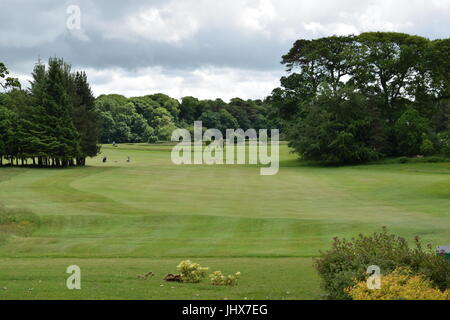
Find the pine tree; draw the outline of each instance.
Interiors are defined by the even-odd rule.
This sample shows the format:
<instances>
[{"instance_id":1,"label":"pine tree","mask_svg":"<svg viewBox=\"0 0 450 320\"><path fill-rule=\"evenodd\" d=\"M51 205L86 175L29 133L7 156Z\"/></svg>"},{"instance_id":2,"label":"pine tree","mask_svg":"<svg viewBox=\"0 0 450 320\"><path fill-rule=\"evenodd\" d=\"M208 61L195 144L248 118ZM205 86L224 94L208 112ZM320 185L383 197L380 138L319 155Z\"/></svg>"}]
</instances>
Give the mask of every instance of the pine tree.
<instances>
[{"instance_id":1,"label":"pine tree","mask_svg":"<svg viewBox=\"0 0 450 320\"><path fill-rule=\"evenodd\" d=\"M38 64L33 74L34 82L32 82L32 92L35 102L33 115L31 121L39 124L35 128L41 137L36 143L41 145L39 164L45 166L51 165L58 166L67 166L73 164L73 159L80 155L79 135L72 122L72 105L71 96L69 92L70 78L70 66L61 59L55 58L50 58L48 65L48 72L43 65Z\"/></svg>"},{"instance_id":2,"label":"pine tree","mask_svg":"<svg viewBox=\"0 0 450 320\"><path fill-rule=\"evenodd\" d=\"M77 159L77 165L85 165L85 157L93 157L97 155L100 149L98 145L99 133L98 115L95 108L95 100L90 87L87 81L87 75L83 72L77 72L74 77L74 93L73 110L72 115L74 124L80 136L80 143L81 151L80 155Z\"/></svg>"},{"instance_id":3,"label":"pine tree","mask_svg":"<svg viewBox=\"0 0 450 320\"><path fill-rule=\"evenodd\" d=\"M32 102L28 111L23 116L22 124L20 129L22 132L27 131L33 140L34 154L33 156L37 157L39 166L46 166L50 165L50 159L53 155L53 151L58 143L57 138L53 135L52 122L47 115L47 111L44 105L46 95L47 73L45 66L39 61L36 65L32 73L33 79L31 82L31 90ZM29 140L24 143L30 143Z\"/></svg>"}]
</instances>

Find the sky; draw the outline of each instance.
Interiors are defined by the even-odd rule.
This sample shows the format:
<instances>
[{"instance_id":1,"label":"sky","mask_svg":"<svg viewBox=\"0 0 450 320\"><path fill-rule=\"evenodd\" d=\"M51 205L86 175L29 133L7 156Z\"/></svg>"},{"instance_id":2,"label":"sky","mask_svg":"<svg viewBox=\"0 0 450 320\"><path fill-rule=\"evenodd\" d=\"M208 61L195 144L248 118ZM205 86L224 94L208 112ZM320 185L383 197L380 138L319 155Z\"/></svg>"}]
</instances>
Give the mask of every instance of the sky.
<instances>
[{"instance_id":1,"label":"sky","mask_svg":"<svg viewBox=\"0 0 450 320\"><path fill-rule=\"evenodd\" d=\"M281 56L287 53L294 41L301 38L310 39L333 35L356 34L367 31L394 31L420 35L433 39L449 37L450 25L450 0L201 0L134 0L122 1L100 0L27 0L0 0L0 61L4 62L10 70L27 88L33 66L39 58L45 61L52 56L62 57L71 64L74 70L85 70L95 95L116 93L131 97L161 92L176 98L194 96L203 99L221 98L227 101L234 97L249 99L264 99L279 83L279 78L285 74L285 68L280 64Z\"/></svg>"}]
</instances>

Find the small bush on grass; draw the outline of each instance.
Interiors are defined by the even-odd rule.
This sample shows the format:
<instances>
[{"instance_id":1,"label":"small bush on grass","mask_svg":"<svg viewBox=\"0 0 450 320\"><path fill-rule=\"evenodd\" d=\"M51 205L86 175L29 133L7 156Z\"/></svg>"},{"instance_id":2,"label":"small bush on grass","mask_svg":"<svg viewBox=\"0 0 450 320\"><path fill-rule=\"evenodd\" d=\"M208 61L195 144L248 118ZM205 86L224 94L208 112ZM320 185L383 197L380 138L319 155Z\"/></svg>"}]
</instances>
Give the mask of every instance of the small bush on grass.
<instances>
[{"instance_id":1,"label":"small bush on grass","mask_svg":"<svg viewBox=\"0 0 450 320\"><path fill-rule=\"evenodd\" d=\"M433 288L431 282L423 275L414 275L411 269L401 267L396 269L391 273L381 278L381 288L378 290L372 290L368 289L366 281L358 282L355 286L345 289L345 292L354 300L450 300L450 290L443 291Z\"/></svg>"},{"instance_id":2,"label":"small bush on grass","mask_svg":"<svg viewBox=\"0 0 450 320\"><path fill-rule=\"evenodd\" d=\"M423 250L420 240L416 237L414 247L410 247L405 239L389 233L383 227L383 231L369 236L361 235L355 239L348 240L335 238L331 250L321 253L319 258L315 260L314 265L321 278L322 285L329 299L351 299L351 296L344 289L354 286L356 282L363 281L366 277L367 268L372 265L380 266L382 274L390 273L398 267L409 267L414 274L423 274L430 282L433 287L442 290L448 289L450 285L450 263L441 256L437 256L430 246Z\"/></svg>"},{"instance_id":3,"label":"small bush on grass","mask_svg":"<svg viewBox=\"0 0 450 320\"><path fill-rule=\"evenodd\" d=\"M194 263L189 260L186 260L181 262L180 263L177 267L177 269L180 274L182 282L191 283L197 283L201 281L206 275L206 272L210 269L206 267L201 267L198 263Z\"/></svg>"},{"instance_id":4,"label":"small bush on grass","mask_svg":"<svg viewBox=\"0 0 450 320\"><path fill-rule=\"evenodd\" d=\"M209 276L211 280L211 284L213 285L220 286L222 285L233 286L237 285L240 277L241 272L238 272L233 275L229 275L227 276L223 275L221 271L215 271Z\"/></svg>"}]
</instances>

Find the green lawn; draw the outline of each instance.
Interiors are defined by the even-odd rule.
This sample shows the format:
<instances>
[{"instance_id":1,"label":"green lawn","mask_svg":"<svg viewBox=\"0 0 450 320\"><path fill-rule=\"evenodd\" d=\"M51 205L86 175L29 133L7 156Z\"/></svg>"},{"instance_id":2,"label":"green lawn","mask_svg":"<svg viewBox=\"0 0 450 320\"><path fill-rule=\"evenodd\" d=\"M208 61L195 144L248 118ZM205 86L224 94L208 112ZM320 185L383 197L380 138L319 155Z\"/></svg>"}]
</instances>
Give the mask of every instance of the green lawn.
<instances>
[{"instance_id":1,"label":"green lawn","mask_svg":"<svg viewBox=\"0 0 450 320\"><path fill-rule=\"evenodd\" d=\"M349 237L378 230L383 226L409 239L417 235L433 245L450 245L450 163L381 164L335 168L323 168L301 165L285 145L281 146L281 169L277 176L260 176L257 166L174 166L170 160L170 146L121 145L117 148L103 146L103 154L108 156L110 162L103 164L100 157L89 160L87 168L50 169L0 168L0 202L8 207L29 209L41 217L41 226L29 237L9 235L0 243L0 299L225 299L317 299L321 297L318 278L312 267L312 259L322 249L328 249L334 236ZM200 284L172 284L161 281L165 274L175 272L178 262L188 258L209 267L211 271L220 270L226 273L242 272L241 283L236 287L213 287L206 281ZM65 286L67 265L80 265L82 274L82 290L70 292ZM157 275L150 280L137 280L138 275L150 271ZM131 157L132 163L126 163L127 156Z\"/></svg>"}]
</instances>

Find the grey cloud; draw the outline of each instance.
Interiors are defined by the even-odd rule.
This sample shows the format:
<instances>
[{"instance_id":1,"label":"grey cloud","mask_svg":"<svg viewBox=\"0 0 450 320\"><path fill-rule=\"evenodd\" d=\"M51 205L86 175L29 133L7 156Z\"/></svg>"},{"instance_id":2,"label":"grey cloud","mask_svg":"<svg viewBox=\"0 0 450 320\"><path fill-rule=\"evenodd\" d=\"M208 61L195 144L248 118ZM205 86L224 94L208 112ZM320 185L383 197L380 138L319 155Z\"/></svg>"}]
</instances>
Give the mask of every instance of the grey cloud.
<instances>
[{"instance_id":1,"label":"grey cloud","mask_svg":"<svg viewBox=\"0 0 450 320\"><path fill-rule=\"evenodd\" d=\"M150 67L160 67L165 73L175 77L179 75L186 77L189 73L202 68L230 68L260 72L280 72L282 68L279 63L281 57L290 47L295 39L317 37L337 33L369 31L373 29L403 31L433 38L448 37L450 6L449 1L439 0L388 1L324 0L285 1L263 0L221 1L209 0L147 1L141 0L125 1L92 0L48 1L1 0L0 9L2 16L0 22L0 60L6 63L12 71L21 74L29 74L33 65L38 58L46 59L50 56L61 56L78 68L89 68L95 70L105 70L117 68L134 72ZM71 30L66 29L67 7L72 4L81 6L82 30ZM174 41L163 41L167 35ZM191 24L183 23L183 19L190 20Z\"/></svg>"}]
</instances>

